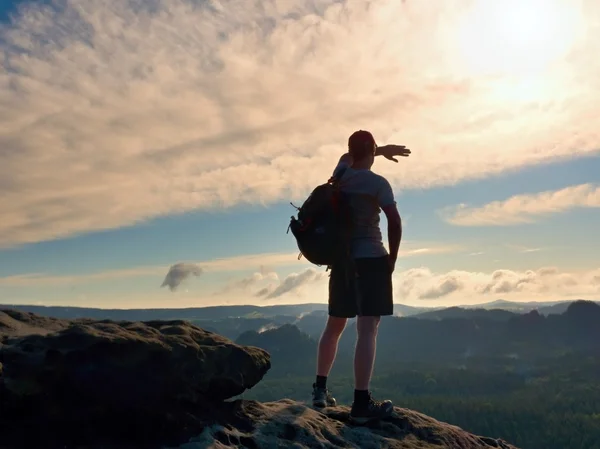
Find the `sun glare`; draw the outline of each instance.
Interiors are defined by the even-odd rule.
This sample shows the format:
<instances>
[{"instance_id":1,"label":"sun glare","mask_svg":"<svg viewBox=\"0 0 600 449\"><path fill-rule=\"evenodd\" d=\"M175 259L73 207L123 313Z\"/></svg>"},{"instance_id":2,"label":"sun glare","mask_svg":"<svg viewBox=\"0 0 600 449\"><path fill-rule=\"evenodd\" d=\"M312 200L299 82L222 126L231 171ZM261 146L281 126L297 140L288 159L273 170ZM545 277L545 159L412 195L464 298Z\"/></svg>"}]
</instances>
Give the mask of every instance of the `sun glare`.
<instances>
[{"instance_id":1,"label":"sun glare","mask_svg":"<svg viewBox=\"0 0 600 449\"><path fill-rule=\"evenodd\" d=\"M550 63L557 61L564 57L575 43L582 22L578 0L476 0L461 25L459 41L459 47L468 71L474 74L487 74L500 73L512 75L525 75L542 70Z\"/></svg>"}]
</instances>

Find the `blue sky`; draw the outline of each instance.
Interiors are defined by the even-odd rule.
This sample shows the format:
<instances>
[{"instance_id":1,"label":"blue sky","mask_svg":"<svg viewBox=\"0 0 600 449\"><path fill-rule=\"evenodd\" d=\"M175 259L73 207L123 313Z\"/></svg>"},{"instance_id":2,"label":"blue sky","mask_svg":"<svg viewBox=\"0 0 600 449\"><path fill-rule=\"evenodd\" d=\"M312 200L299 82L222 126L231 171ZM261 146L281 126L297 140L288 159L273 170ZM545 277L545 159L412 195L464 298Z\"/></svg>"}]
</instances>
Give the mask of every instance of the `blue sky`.
<instances>
[{"instance_id":1,"label":"blue sky","mask_svg":"<svg viewBox=\"0 0 600 449\"><path fill-rule=\"evenodd\" d=\"M0 7L0 16L4 22L9 20L9 15L13 10L14 12L16 2L12 1L13 2L3 2L3 3Z\"/></svg>"},{"instance_id":2,"label":"blue sky","mask_svg":"<svg viewBox=\"0 0 600 449\"><path fill-rule=\"evenodd\" d=\"M325 270L296 259L295 239L285 231L293 208L316 184L328 178L349 134L357 128L371 129L380 143L406 144L414 154L396 164L378 159L373 169L391 179L403 219L404 236L395 277L396 302L414 305L468 304L499 299L538 300L600 297L599 239L594 237L600 227L600 122L593 112L599 93L600 65L584 57L597 49L597 29L590 25L600 12L591 1L572 6L556 0L548 10L567 18L559 26L550 14L523 37L523 53L500 54L494 39L502 39L502 29L475 48L459 23L486 20L486 0L472 11L467 2L455 1L455 8L406 6L381 0L365 15L360 2L340 7L345 2L292 2L288 12L270 6L261 11L241 2L245 17L190 1L156 2L156 8L171 15L143 13L130 2L115 2L112 9L68 8L51 16L33 14L8 22L9 2L0 7L4 59L0 81L1 113L7 124L0 128L0 167L7 221L0 228L0 303L53 304L104 307L178 307L236 303L269 304L326 301ZM170 266L185 262L204 271L200 276L189 275L174 291L161 286ZM350 54L341 37L365 21L378 26L373 34L357 36L356 54ZM457 46L446 45L448 36L428 33L438 17L442 17ZM376 76L337 69L358 61L369 67ZM572 45L549 42L541 52L538 40L553 34ZM536 13L535 6L519 10L520 17ZM394 44L397 33L409 33L403 44ZM386 21L389 14L398 20L397 30ZM262 33L243 28L252 20ZM266 297L255 294L265 288L272 293ZM318 38L301 41L313 31ZM453 62L465 58L460 68Z\"/></svg>"}]
</instances>

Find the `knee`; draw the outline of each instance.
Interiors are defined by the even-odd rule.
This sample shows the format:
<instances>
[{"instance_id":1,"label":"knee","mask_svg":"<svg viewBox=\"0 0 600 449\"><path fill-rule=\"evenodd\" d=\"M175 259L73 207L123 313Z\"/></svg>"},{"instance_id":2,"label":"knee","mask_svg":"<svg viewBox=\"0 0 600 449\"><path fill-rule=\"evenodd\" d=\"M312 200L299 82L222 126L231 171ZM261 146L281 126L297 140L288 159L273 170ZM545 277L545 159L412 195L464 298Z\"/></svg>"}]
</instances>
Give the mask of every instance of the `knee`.
<instances>
[{"instance_id":1,"label":"knee","mask_svg":"<svg viewBox=\"0 0 600 449\"><path fill-rule=\"evenodd\" d=\"M346 325L347 319L345 318L334 317L330 316L328 319L324 333L325 334L331 337L338 338L340 337L344 330Z\"/></svg>"},{"instance_id":2,"label":"knee","mask_svg":"<svg viewBox=\"0 0 600 449\"><path fill-rule=\"evenodd\" d=\"M380 320L380 316L359 316L357 319L357 332L359 337L364 337L375 336L377 333L378 327Z\"/></svg>"}]
</instances>

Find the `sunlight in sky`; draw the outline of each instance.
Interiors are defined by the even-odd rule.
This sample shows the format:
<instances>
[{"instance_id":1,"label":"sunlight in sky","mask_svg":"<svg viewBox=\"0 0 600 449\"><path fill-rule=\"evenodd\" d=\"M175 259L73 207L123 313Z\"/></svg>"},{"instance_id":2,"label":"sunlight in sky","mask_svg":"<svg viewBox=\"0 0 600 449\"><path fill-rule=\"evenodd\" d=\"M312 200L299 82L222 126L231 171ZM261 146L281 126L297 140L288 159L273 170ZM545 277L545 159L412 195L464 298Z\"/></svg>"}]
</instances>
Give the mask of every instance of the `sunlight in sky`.
<instances>
[{"instance_id":1,"label":"sunlight in sky","mask_svg":"<svg viewBox=\"0 0 600 449\"><path fill-rule=\"evenodd\" d=\"M477 0L471 10L465 14L459 34L459 46L469 72L488 74L524 75L546 69L548 65L564 58L575 43L584 23L578 0Z\"/></svg>"},{"instance_id":2,"label":"sunlight in sky","mask_svg":"<svg viewBox=\"0 0 600 449\"><path fill-rule=\"evenodd\" d=\"M596 299L600 292L599 242L589 238L600 226L600 50L600 0L265 0L257 1L151 0L0 1L0 302L167 306L246 303L273 304L326 301L327 281L324 270L297 259L298 247L286 229L295 204L303 202L314 187L328 179L354 130L369 129L379 144L405 144L413 153L396 164L379 157L372 168L391 183L402 215L404 232L395 280L396 302L427 305L478 303L488 300ZM193 270L180 288L163 280L174 266ZM388 246L386 218L380 216L384 245ZM569 238L557 239L557 232L567 226Z\"/></svg>"}]
</instances>

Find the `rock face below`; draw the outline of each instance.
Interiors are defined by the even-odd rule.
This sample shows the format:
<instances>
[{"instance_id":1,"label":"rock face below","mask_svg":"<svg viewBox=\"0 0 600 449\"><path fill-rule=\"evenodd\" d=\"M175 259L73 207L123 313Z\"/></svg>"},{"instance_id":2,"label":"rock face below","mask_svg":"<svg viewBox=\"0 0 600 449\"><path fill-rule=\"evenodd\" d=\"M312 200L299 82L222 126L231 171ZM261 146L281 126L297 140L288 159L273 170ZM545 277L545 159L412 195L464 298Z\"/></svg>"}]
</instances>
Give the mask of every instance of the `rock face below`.
<instances>
[{"instance_id":1,"label":"rock face below","mask_svg":"<svg viewBox=\"0 0 600 449\"><path fill-rule=\"evenodd\" d=\"M296 449L311 448L327 449L340 448L375 449L385 448L398 449L517 449L504 441L473 435L455 426L440 422L428 416L409 410L396 407L392 418L367 426L354 426L348 423L349 407L337 407L324 409L320 412L294 401L285 399L280 401L268 403L261 403L254 401L236 401L229 404L229 410L223 415L229 417L205 428L202 434L179 446L179 449L233 448L262 449L283 447Z\"/></svg>"}]
</instances>

